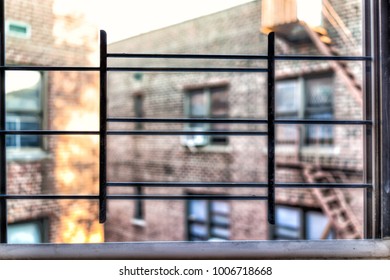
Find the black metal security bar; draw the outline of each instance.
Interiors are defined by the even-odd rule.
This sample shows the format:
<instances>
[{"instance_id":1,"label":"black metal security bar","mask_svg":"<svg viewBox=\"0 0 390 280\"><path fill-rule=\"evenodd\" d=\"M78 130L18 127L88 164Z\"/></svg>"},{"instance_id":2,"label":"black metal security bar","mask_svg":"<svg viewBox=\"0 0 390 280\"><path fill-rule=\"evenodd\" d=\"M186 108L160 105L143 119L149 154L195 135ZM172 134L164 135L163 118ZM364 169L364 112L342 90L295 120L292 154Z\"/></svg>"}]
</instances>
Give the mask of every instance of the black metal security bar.
<instances>
[{"instance_id":1,"label":"black metal security bar","mask_svg":"<svg viewBox=\"0 0 390 280\"><path fill-rule=\"evenodd\" d=\"M268 36L268 56L267 60L268 64L268 86L267 84L268 92L268 116L267 120L268 120L267 126L268 130L268 192L268 222L271 224L275 224L275 35L272 31Z\"/></svg>"},{"instance_id":2,"label":"black metal security bar","mask_svg":"<svg viewBox=\"0 0 390 280\"><path fill-rule=\"evenodd\" d=\"M138 53L134 54L130 53L109 53L106 57L117 58L160 58L183 59L217 59L240 60L267 60L269 56L265 55L236 55L204 54L156 54ZM372 58L368 56L328 56L306 55L275 55L275 60L298 60L300 61L305 60L328 61L372 61Z\"/></svg>"},{"instance_id":3,"label":"black metal security bar","mask_svg":"<svg viewBox=\"0 0 390 280\"><path fill-rule=\"evenodd\" d=\"M361 125L371 129L374 123L367 108L364 120L303 120L275 119L275 98L274 94L275 82L275 61L286 60L332 61L361 61L369 65L372 61L369 51L366 56L323 56L301 55L274 55L275 43L274 32L268 35L268 55L232 55L174 54L139 54L107 53L107 36L104 31L100 31L100 67L26 66L7 66L5 62L4 23L4 14L2 13L1 27L0 88L1 92L0 103L0 243L7 243L7 200L31 199L54 200L99 200L99 221L103 224L106 220L106 208L107 200L136 200L140 199L151 200L191 200L195 199L208 200L251 200L268 202L268 220L272 225L275 221L275 190L279 188L316 188L365 189L368 193L372 193L373 183L369 180L360 184L328 183L311 184L303 183L275 183L275 124L310 124L333 125ZM268 136L268 179L266 183L234 182L107 182L106 174L107 164L107 139L108 135L166 135L228 135L251 136ZM263 73L268 74L268 106L267 119L251 119L195 118L107 118L107 73L119 71L134 72L234 72L253 73ZM5 71L95 71L100 73L100 126L99 131L71 131L25 130L11 131L6 129L5 124L6 113L5 102ZM100 142L99 166L100 170L99 181L100 179L99 195L29 195L7 194L6 181L6 146L5 139L6 135L98 135ZM243 67L201 68L181 67L107 67L107 58L152 58L175 59L217 59L240 60L267 60L267 68ZM269 192L265 196L257 195L107 195L107 187L138 187L206 187L210 188L225 187L265 189ZM216 131L124 130L106 130L109 122L135 123L139 122L158 123L219 123L262 124L267 125L267 131L232 131ZM367 90L368 95L372 94ZM367 236L371 236L368 232Z\"/></svg>"},{"instance_id":4,"label":"black metal security bar","mask_svg":"<svg viewBox=\"0 0 390 280\"><path fill-rule=\"evenodd\" d=\"M6 130L6 114L5 99L6 101L5 92L5 71L3 68L5 65L5 23L4 7L5 9L4 1L0 1L0 67L2 67L0 70L0 130ZM6 166L6 134L0 134L0 195L7 195L7 191ZM0 198L0 243L7 243L7 202L6 198Z\"/></svg>"},{"instance_id":5,"label":"black metal security bar","mask_svg":"<svg viewBox=\"0 0 390 280\"><path fill-rule=\"evenodd\" d=\"M100 33L100 114L99 149L99 216L99 222L103 224L106 220L107 188L106 189L107 182L106 167L107 159L106 155L107 145L107 82L107 35L105 31L101 30Z\"/></svg>"}]
</instances>

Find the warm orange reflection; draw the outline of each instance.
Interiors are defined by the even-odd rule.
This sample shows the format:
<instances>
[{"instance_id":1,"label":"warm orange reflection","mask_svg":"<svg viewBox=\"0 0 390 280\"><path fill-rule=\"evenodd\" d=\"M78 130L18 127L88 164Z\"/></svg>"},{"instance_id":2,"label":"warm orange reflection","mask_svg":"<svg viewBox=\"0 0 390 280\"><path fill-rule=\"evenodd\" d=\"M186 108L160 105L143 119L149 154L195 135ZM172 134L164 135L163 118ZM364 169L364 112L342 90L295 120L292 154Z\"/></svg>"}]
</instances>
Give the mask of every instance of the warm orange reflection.
<instances>
[{"instance_id":1,"label":"warm orange reflection","mask_svg":"<svg viewBox=\"0 0 390 280\"><path fill-rule=\"evenodd\" d=\"M61 136L56 138L55 155L57 185L58 189L58 193L75 194L98 194L99 165L99 140L98 136ZM99 128L99 106L97 78L96 74L62 73L63 83L60 84L58 90L63 91L62 98L55 99L56 108L57 112L56 117L53 121L55 128L76 131L80 130L97 131ZM79 243L100 242L104 242L103 226L98 223L98 209L96 201L61 201L61 208L63 212L60 218L60 226L61 230L59 242L70 243ZM71 106L63 106L76 95L78 100ZM83 80L83 82L76 85L70 81Z\"/></svg>"}]
</instances>

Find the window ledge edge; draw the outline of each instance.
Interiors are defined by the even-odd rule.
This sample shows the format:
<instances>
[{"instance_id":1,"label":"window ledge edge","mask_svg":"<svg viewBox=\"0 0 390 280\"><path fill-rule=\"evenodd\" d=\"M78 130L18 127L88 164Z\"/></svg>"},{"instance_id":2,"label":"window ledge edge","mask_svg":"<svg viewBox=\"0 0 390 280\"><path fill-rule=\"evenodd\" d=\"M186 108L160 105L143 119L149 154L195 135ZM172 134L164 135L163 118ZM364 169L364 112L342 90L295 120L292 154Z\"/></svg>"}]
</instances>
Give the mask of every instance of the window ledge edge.
<instances>
[{"instance_id":1,"label":"window ledge edge","mask_svg":"<svg viewBox=\"0 0 390 280\"><path fill-rule=\"evenodd\" d=\"M82 244L52 244L18 245L0 244L0 259L123 259L236 259L386 259L390 260L390 240L345 240L329 241L320 241L239 241L217 242L187 242L183 241L171 242L144 242L122 243Z\"/></svg>"}]
</instances>

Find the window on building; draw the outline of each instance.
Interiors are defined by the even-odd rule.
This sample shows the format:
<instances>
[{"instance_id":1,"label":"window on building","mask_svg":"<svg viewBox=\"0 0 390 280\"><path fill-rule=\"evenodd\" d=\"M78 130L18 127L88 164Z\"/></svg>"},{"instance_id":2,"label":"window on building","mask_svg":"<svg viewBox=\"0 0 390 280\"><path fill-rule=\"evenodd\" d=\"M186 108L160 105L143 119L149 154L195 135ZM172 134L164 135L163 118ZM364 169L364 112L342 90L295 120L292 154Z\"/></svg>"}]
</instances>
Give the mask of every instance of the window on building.
<instances>
[{"instance_id":1,"label":"window on building","mask_svg":"<svg viewBox=\"0 0 390 280\"><path fill-rule=\"evenodd\" d=\"M334 239L335 237L334 233L329 226L329 220L319 209L308 209L299 207L285 206L280 205L276 207L276 219L273 234L273 239L280 240L299 240Z\"/></svg>"},{"instance_id":2,"label":"window on building","mask_svg":"<svg viewBox=\"0 0 390 280\"><path fill-rule=\"evenodd\" d=\"M328 74L323 76L318 76L302 77L297 79L281 80L276 83L276 113L278 119L296 119L300 118L307 119L318 119L329 120L333 119L333 103L332 99L333 93L333 78ZM310 125L303 127L288 125L280 125L277 130L278 144L285 144L320 145L331 145L333 142L333 127L330 125Z\"/></svg>"},{"instance_id":3,"label":"window on building","mask_svg":"<svg viewBox=\"0 0 390 280\"><path fill-rule=\"evenodd\" d=\"M135 94L133 98L134 105L134 109L135 117L138 118L143 118L144 116L143 105L144 99L143 95L139 94ZM137 122L136 125L136 129L143 129L143 123L141 122Z\"/></svg>"},{"instance_id":4,"label":"window on building","mask_svg":"<svg viewBox=\"0 0 390 280\"><path fill-rule=\"evenodd\" d=\"M283 81L276 82L275 94L276 92L276 99L275 103L277 116L280 119L297 119L299 116L301 105L301 100L300 95L299 84L298 80L287 80ZM299 126L281 125L277 127L277 139L279 144L294 144L298 143L299 139Z\"/></svg>"},{"instance_id":5,"label":"window on building","mask_svg":"<svg viewBox=\"0 0 390 280\"><path fill-rule=\"evenodd\" d=\"M6 130L38 130L42 128L42 73L35 71L10 71L6 73ZM37 148L41 146L41 140L39 136L35 135L7 135L6 140L6 144L8 148L20 149L23 148Z\"/></svg>"},{"instance_id":6,"label":"window on building","mask_svg":"<svg viewBox=\"0 0 390 280\"><path fill-rule=\"evenodd\" d=\"M186 113L189 118L224 118L228 117L228 92L226 86L219 86L217 87L209 87L193 89L187 91L186 109ZM225 145L229 142L227 136L221 135L214 135L210 136L202 135L195 135L193 136L186 136L184 139L185 144L191 146L203 146L208 144L215 145ZM205 131L209 130L216 131L220 131L227 130L226 124L214 123L216 124L200 123L190 123L189 129L197 131Z\"/></svg>"},{"instance_id":7,"label":"window on building","mask_svg":"<svg viewBox=\"0 0 390 280\"><path fill-rule=\"evenodd\" d=\"M8 233L8 244L32 244L43 243L48 242L48 228L44 219L29 221L15 223L13 224L9 224L7 229Z\"/></svg>"},{"instance_id":8,"label":"window on building","mask_svg":"<svg viewBox=\"0 0 390 280\"><path fill-rule=\"evenodd\" d=\"M137 199L139 200L135 200L134 218L136 220L144 220L144 209L143 200ZM141 195L143 194L143 190L142 187L138 186L137 186L135 190L136 190L136 195Z\"/></svg>"},{"instance_id":9,"label":"window on building","mask_svg":"<svg viewBox=\"0 0 390 280\"><path fill-rule=\"evenodd\" d=\"M305 80L305 109L304 113L306 119L318 119L329 120L333 118L332 99L333 88L332 77L320 77L318 78L310 78ZM331 144L333 141L333 127L329 125L309 125L307 128L305 138L305 143L309 145L312 144Z\"/></svg>"},{"instance_id":10,"label":"window on building","mask_svg":"<svg viewBox=\"0 0 390 280\"><path fill-rule=\"evenodd\" d=\"M229 240L230 236L230 221L229 217L230 209L230 204L226 201L218 201L196 200L188 200L187 211L188 215L187 220L187 224L188 240L193 241L202 241L225 240Z\"/></svg>"}]
</instances>

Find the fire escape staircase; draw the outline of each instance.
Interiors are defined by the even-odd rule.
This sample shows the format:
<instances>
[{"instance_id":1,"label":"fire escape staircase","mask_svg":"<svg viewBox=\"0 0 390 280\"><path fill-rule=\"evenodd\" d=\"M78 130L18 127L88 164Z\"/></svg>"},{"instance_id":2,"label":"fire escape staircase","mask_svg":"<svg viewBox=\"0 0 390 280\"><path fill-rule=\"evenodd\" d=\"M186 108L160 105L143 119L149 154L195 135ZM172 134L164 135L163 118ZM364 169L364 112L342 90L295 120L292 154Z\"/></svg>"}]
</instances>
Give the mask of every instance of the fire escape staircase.
<instances>
[{"instance_id":1,"label":"fire escape staircase","mask_svg":"<svg viewBox=\"0 0 390 280\"><path fill-rule=\"evenodd\" d=\"M336 48L326 29L322 27L311 27L303 21L298 18L297 9L297 1L293 0L270 0L263 2L262 26L261 30L266 33L272 31L276 31L279 36L291 42L307 41L312 43L321 55L328 56L337 56L339 53ZM322 209L329 219L328 225L321 236L325 239L328 235L331 229L335 230L338 238L347 239L362 239L362 228L350 206L342 190L338 189L320 188L313 188L312 191L319 203ZM299 141L297 141L296 148L298 152L296 158L296 162L292 164L300 168L303 174L304 180L308 183L316 184L321 182L334 183L348 181L343 174L322 170L318 163L304 163L299 158ZM336 74L343 82L358 106L363 106L363 101L362 86L356 79L345 61L329 60L329 65ZM358 45L352 34L328 0L322 0L322 14L338 34L338 36L344 45L349 46L353 49L358 49ZM273 11L281 11L276 13Z\"/></svg>"},{"instance_id":2,"label":"fire escape staircase","mask_svg":"<svg viewBox=\"0 0 390 280\"><path fill-rule=\"evenodd\" d=\"M343 239L359 239L363 238L361 225L350 207L344 194L341 190L333 188L314 188L311 190L321 206L322 209L329 219L328 225L323 233L322 238L326 238L331 228L335 229L338 238ZM342 177L342 173L340 176L336 176L330 172L324 170L311 164L306 164L303 168L303 176L306 182L313 184L321 182L332 183L337 183L337 177Z\"/></svg>"},{"instance_id":3,"label":"fire escape staircase","mask_svg":"<svg viewBox=\"0 0 390 280\"><path fill-rule=\"evenodd\" d=\"M363 239L361 226L350 206L342 190L336 189L328 189L314 188L312 192L320 204L323 210L330 219L329 225L326 229L323 235L324 239L328 235L328 231L332 228L336 230L338 238L347 239ZM347 64L342 61L329 61L329 63L335 73L340 77L359 106L363 105L362 87L356 79L354 75L349 69ZM325 28L311 28L305 22L300 22L312 42L320 53L325 56L333 56L338 55L338 51L332 46L332 41ZM350 44L355 50L357 45L352 35L336 12L327 0L323 0L323 15L333 26L338 33L344 44ZM309 183L316 183L320 182L337 183L336 177L346 182L341 173L336 176L330 172L325 171L313 164L306 164L303 168L303 173L305 180Z\"/></svg>"},{"instance_id":4,"label":"fire escape staircase","mask_svg":"<svg viewBox=\"0 0 390 280\"><path fill-rule=\"evenodd\" d=\"M362 87L360 83L356 79L353 73L349 69L347 63L343 61L329 61L329 63L334 72L340 77L357 103L358 106L362 106L363 102L362 93ZM333 56L338 55L338 51L332 46L332 41L329 37L325 29L319 28L312 28L303 22L299 24L301 24L304 28L309 37L320 53L325 56Z\"/></svg>"}]
</instances>

